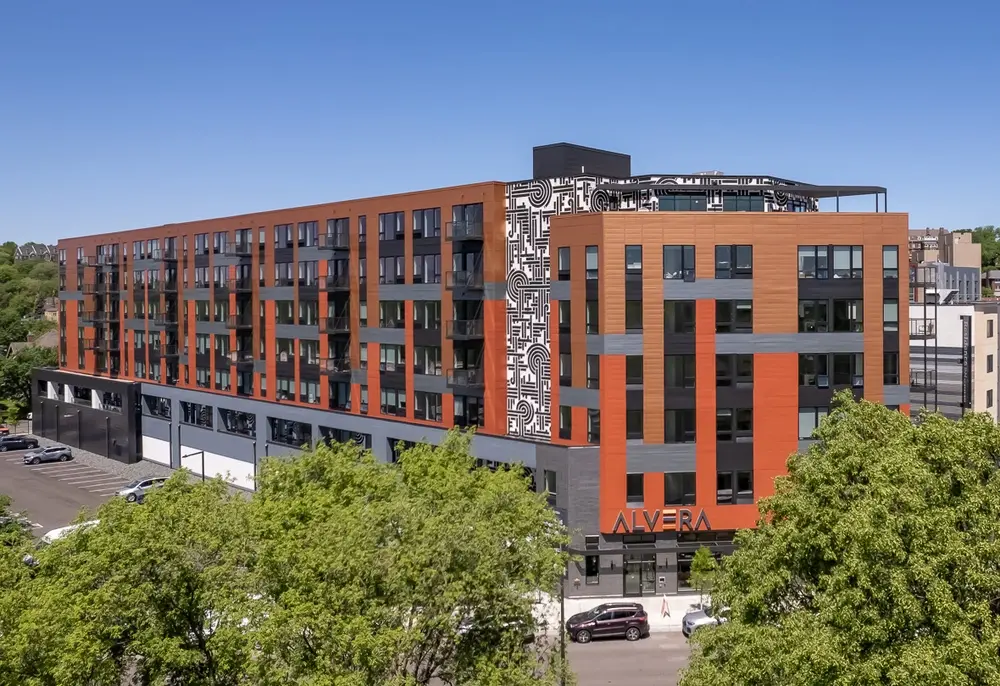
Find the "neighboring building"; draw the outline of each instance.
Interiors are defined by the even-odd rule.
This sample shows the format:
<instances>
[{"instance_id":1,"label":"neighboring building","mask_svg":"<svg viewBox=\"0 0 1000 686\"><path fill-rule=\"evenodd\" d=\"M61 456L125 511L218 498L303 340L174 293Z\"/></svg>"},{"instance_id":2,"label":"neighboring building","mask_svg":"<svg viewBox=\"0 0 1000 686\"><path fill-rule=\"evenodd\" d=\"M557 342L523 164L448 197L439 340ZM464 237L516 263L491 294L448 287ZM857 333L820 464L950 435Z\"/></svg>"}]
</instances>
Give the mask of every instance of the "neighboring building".
<instances>
[{"instance_id":1,"label":"neighboring building","mask_svg":"<svg viewBox=\"0 0 1000 686\"><path fill-rule=\"evenodd\" d=\"M899 260L908 243L906 214L817 212L819 198L885 194L882 187L818 186L771 177L707 174L631 176L629 156L561 144L535 148L533 179L505 184L494 182L193 222L59 241L66 283L60 370L38 370L33 410L38 433L67 442L78 440L123 462L141 459L234 476L239 486L252 488L259 460L326 439L358 441L387 461L407 442L436 441L452 426L477 426L472 451L487 465L523 464L574 533L573 548L583 559L570 569L570 595L670 594L685 586L693 553L701 544L728 551L734 530L755 525L757 499L773 493L772 481L826 411L835 390L846 388L909 413L909 348L905 330L909 272Z\"/></svg>"},{"instance_id":2,"label":"neighboring building","mask_svg":"<svg viewBox=\"0 0 1000 686\"><path fill-rule=\"evenodd\" d=\"M908 245L912 261L918 263L941 262L957 267L973 268L980 271L982 267L982 245L973 242L971 232L956 232L941 228L912 229L908 233Z\"/></svg>"},{"instance_id":3,"label":"neighboring building","mask_svg":"<svg viewBox=\"0 0 1000 686\"><path fill-rule=\"evenodd\" d=\"M42 259L52 261L56 261L56 247L38 243L29 242L19 246L15 249L14 260L23 260Z\"/></svg>"},{"instance_id":4,"label":"neighboring building","mask_svg":"<svg viewBox=\"0 0 1000 686\"><path fill-rule=\"evenodd\" d=\"M28 334L27 341L11 343L8 348L8 357L14 357L20 352L28 348L37 347L56 349L60 344L59 332L55 330L51 330L36 337L34 334Z\"/></svg>"},{"instance_id":5,"label":"neighboring building","mask_svg":"<svg viewBox=\"0 0 1000 686\"><path fill-rule=\"evenodd\" d=\"M43 300L41 308L42 312L42 318L47 321L58 322L59 316L59 298L55 297L48 297Z\"/></svg>"}]
</instances>

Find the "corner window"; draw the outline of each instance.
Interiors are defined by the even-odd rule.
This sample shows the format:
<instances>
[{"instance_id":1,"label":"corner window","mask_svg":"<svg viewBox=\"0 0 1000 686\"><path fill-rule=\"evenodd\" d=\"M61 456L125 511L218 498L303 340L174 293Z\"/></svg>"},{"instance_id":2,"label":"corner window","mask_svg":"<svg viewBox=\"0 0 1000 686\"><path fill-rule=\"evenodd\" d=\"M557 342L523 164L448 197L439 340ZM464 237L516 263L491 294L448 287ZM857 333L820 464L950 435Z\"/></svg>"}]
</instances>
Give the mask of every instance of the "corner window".
<instances>
[{"instance_id":1,"label":"corner window","mask_svg":"<svg viewBox=\"0 0 1000 686\"><path fill-rule=\"evenodd\" d=\"M630 473L626 475L626 489L627 491L626 498L629 503L642 503L644 500L644 475L641 473Z\"/></svg>"},{"instance_id":2,"label":"corner window","mask_svg":"<svg viewBox=\"0 0 1000 686\"><path fill-rule=\"evenodd\" d=\"M598 246L586 246L586 279L591 280L598 279L599 273Z\"/></svg>"},{"instance_id":3,"label":"corner window","mask_svg":"<svg viewBox=\"0 0 1000 686\"><path fill-rule=\"evenodd\" d=\"M674 280L695 281L695 245L663 245L663 279L668 280Z\"/></svg>"},{"instance_id":4,"label":"corner window","mask_svg":"<svg viewBox=\"0 0 1000 686\"><path fill-rule=\"evenodd\" d=\"M642 275L642 245L626 245L625 250L625 262L626 274Z\"/></svg>"},{"instance_id":5,"label":"corner window","mask_svg":"<svg viewBox=\"0 0 1000 686\"><path fill-rule=\"evenodd\" d=\"M715 279L747 279L752 278L752 245L724 245L715 247Z\"/></svg>"},{"instance_id":6,"label":"corner window","mask_svg":"<svg viewBox=\"0 0 1000 686\"><path fill-rule=\"evenodd\" d=\"M892 245L890 246L883 246L883 279L898 279L899 275L898 262L898 246Z\"/></svg>"}]
</instances>

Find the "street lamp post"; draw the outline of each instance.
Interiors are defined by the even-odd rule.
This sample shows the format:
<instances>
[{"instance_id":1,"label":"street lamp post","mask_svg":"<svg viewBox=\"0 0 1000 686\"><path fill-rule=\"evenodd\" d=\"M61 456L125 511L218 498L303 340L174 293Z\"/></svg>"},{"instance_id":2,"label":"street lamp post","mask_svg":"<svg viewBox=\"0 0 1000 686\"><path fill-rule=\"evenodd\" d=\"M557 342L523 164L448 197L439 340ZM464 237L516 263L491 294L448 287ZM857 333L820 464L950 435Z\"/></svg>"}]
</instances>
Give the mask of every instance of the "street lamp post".
<instances>
[{"instance_id":1,"label":"street lamp post","mask_svg":"<svg viewBox=\"0 0 1000 686\"><path fill-rule=\"evenodd\" d=\"M566 637L565 612L565 583L566 571L565 567L560 582L560 682L561 686L566 686L566 648L565 641Z\"/></svg>"}]
</instances>

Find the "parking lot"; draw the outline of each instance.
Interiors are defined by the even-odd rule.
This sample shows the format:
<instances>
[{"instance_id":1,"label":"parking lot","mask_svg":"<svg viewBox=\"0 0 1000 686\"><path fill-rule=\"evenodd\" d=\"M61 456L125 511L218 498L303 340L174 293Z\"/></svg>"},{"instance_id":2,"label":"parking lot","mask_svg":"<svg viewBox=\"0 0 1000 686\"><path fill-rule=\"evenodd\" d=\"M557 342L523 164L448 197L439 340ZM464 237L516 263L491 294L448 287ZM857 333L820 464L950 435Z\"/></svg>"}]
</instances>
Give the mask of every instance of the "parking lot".
<instances>
[{"instance_id":1,"label":"parking lot","mask_svg":"<svg viewBox=\"0 0 1000 686\"><path fill-rule=\"evenodd\" d=\"M75 460L37 465L26 465L22 462L25 451L0 452L0 491L12 498L14 512L23 512L34 525L39 534L72 522L82 508L93 512L126 483L128 479Z\"/></svg>"}]
</instances>

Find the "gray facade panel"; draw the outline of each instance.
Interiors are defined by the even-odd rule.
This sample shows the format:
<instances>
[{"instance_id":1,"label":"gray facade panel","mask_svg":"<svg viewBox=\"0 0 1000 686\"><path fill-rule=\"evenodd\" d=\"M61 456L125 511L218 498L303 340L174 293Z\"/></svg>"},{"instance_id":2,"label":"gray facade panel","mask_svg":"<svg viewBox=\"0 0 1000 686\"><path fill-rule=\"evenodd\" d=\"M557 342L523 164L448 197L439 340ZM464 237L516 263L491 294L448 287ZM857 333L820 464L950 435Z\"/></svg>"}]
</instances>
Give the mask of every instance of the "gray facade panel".
<instances>
[{"instance_id":1,"label":"gray facade panel","mask_svg":"<svg viewBox=\"0 0 1000 686\"><path fill-rule=\"evenodd\" d=\"M631 473L638 472L654 472L675 473L692 472L696 471L696 450L694 442L684 444L630 444L626 446L627 471Z\"/></svg>"},{"instance_id":2,"label":"gray facade panel","mask_svg":"<svg viewBox=\"0 0 1000 686\"><path fill-rule=\"evenodd\" d=\"M761 353L830 353L834 352L855 353L864 352L864 333L819 333L773 334L756 333L752 334L716 334L716 352L720 354Z\"/></svg>"},{"instance_id":3,"label":"gray facade panel","mask_svg":"<svg viewBox=\"0 0 1000 686\"><path fill-rule=\"evenodd\" d=\"M628 333L625 334L586 335L586 354L631 355L643 355L643 335L639 333Z\"/></svg>"},{"instance_id":4,"label":"gray facade panel","mask_svg":"<svg viewBox=\"0 0 1000 686\"><path fill-rule=\"evenodd\" d=\"M301 325L276 324L274 328L275 338L291 338L309 340L319 340L319 332L317 326Z\"/></svg>"},{"instance_id":5,"label":"gray facade panel","mask_svg":"<svg viewBox=\"0 0 1000 686\"><path fill-rule=\"evenodd\" d=\"M366 342L395 345L405 345L405 339L406 337L404 328L389 328L367 327L360 327L358 334L360 342Z\"/></svg>"},{"instance_id":6,"label":"gray facade panel","mask_svg":"<svg viewBox=\"0 0 1000 686\"><path fill-rule=\"evenodd\" d=\"M600 409L600 394L599 390L595 389L561 386L559 390L559 404L571 407L582 407L590 409Z\"/></svg>"},{"instance_id":7,"label":"gray facade panel","mask_svg":"<svg viewBox=\"0 0 1000 686\"><path fill-rule=\"evenodd\" d=\"M486 282L484 285L484 299L491 301L504 301L506 298L506 282Z\"/></svg>"},{"instance_id":8,"label":"gray facade panel","mask_svg":"<svg viewBox=\"0 0 1000 686\"><path fill-rule=\"evenodd\" d=\"M253 362L253 371L259 373L266 373L267 369L266 360L259 360L255 359Z\"/></svg>"},{"instance_id":9,"label":"gray facade panel","mask_svg":"<svg viewBox=\"0 0 1000 686\"><path fill-rule=\"evenodd\" d=\"M211 300L211 289L207 288L190 288L184 290L183 297L184 300L203 301Z\"/></svg>"},{"instance_id":10,"label":"gray facade panel","mask_svg":"<svg viewBox=\"0 0 1000 686\"><path fill-rule=\"evenodd\" d=\"M364 385L368 383L368 373L366 369L351 369L351 383L359 384Z\"/></svg>"},{"instance_id":11,"label":"gray facade panel","mask_svg":"<svg viewBox=\"0 0 1000 686\"><path fill-rule=\"evenodd\" d=\"M195 332L199 334L213 334L223 336L227 336L229 331L225 322L217 322L213 321L209 322L201 321L195 321Z\"/></svg>"},{"instance_id":12,"label":"gray facade panel","mask_svg":"<svg viewBox=\"0 0 1000 686\"><path fill-rule=\"evenodd\" d=\"M282 286L280 287L261 287L259 290L259 296L260 300L293 300L295 295L295 288L291 286Z\"/></svg>"},{"instance_id":13,"label":"gray facade panel","mask_svg":"<svg viewBox=\"0 0 1000 686\"><path fill-rule=\"evenodd\" d=\"M798 441L798 452L803 454L807 452L811 446L819 442L815 440L804 439Z\"/></svg>"},{"instance_id":14,"label":"gray facade panel","mask_svg":"<svg viewBox=\"0 0 1000 686\"><path fill-rule=\"evenodd\" d=\"M144 413L142 416L142 434L154 438L166 441L170 441L171 437L171 424L169 420L154 417Z\"/></svg>"},{"instance_id":15,"label":"gray facade panel","mask_svg":"<svg viewBox=\"0 0 1000 686\"><path fill-rule=\"evenodd\" d=\"M883 400L884 404L891 405L901 405L910 403L910 390L909 386L895 385L884 385L883 390L884 397Z\"/></svg>"},{"instance_id":16,"label":"gray facade panel","mask_svg":"<svg viewBox=\"0 0 1000 686\"><path fill-rule=\"evenodd\" d=\"M692 300L703 299L746 300L753 298L753 279L702 279L691 282L665 279L663 283L663 300Z\"/></svg>"},{"instance_id":17,"label":"gray facade panel","mask_svg":"<svg viewBox=\"0 0 1000 686\"><path fill-rule=\"evenodd\" d=\"M600 447L575 447L565 450L568 476L567 525L572 533L574 547L583 547L583 532L594 535L599 529L599 463ZM543 454L550 454L559 449L559 446L543 445L538 451Z\"/></svg>"},{"instance_id":18,"label":"gray facade panel","mask_svg":"<svg viewBox=\"0 0 1000 686\"><path fill-rule=\"evenodd\" d=\"M550 287L550 298L553 300L571 300L571 296L570 281L552 281Z\"/></svg>"},{"instance_id":19,"label":"gray facade panel","mask_svg":"<svg viewBox=\"0 0 1000 686\"><path fill-rule=\"evenodd\" d=\"M258 458L255 448L255 439L214 430L183 424L177 426L180 444L188 452L180 458L191 455L190 449L201 450L211 453L225 456L239 461L257 464ZM219 426L221 421L216 410L214 423ZM262 425L257 424L259 433Z\"/></svg>"},{"instance_id":20,"label":"gray facade panel","mask_svg":"<svg viewBox=\"0 0 1000 686\"><path fill-rule=\"evenodd\" d=\"M447 381L445 377L441 375L432 375L414 374L413 379L413 387L415 391L444 394L448 392ZM366 380L358 383L367 383L367 374Z\"/></svg>"},{"instance_id":21,"label":"gray facade panel","mask_svg":"<svg viewBox=\"0 0 1000 686\"><path fill-rule=\"evenodd\" d=\"M127 329L139 330L141 331L146 329L146 319L128 318L124 320L124 327Z\"/></svg>"},{"instance_id":22,"label":"gray facade panel","mask_svg":"<svg viewBox=\"0 0 1000 686\"><path fill-rule=\"evenodd\" d=\"M59 296L60 300L73 301L78 301L84 299L84 294L80 291L63 291L59 291Z\"/></svg>"},{"instance_id":23,"label":"gray facade panel","mask_svg":"<svg viewBox=\"0 0 1000 686\"><path fill-rule=\"evenodd\" d=\"M332 256L333 252L330 248L322 248L314 246L308 247L298 247L298 260L303 261L323 261L328 259Z\"/></svg>"},{"instance_id":24,"label":"gray facade panel","mask_svg":"<svg viewBox=\"0 0 1000 686\"><path fill-rule=\"evenodd\" d=\"M442 287L440 283L432 283L430 284L382 284L378 285L378 296L379 300L440 300L442 296Z\"/></svg>"}]
</instances>

